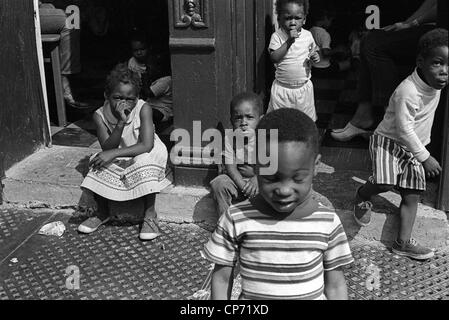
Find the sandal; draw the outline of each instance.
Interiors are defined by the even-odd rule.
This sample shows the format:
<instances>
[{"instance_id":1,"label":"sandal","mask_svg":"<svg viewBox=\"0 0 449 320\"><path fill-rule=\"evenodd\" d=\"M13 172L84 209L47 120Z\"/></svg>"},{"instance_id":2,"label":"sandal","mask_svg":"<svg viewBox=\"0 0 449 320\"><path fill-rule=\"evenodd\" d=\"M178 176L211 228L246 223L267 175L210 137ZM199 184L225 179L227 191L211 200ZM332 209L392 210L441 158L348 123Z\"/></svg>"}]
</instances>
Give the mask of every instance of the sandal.
<instances>
[{"instance_id":1,"label":"sandal","mask_svg":"<svg viewBox=\"0 0 449 320\"><path fill-rule=\"evenodd\" d=\"M161 235L157 222L157 220L152 218L145 218L143 221L139 235L140 240L145 241L147 241L152 240L156 238Z\"/></svg>"}]
</instances>

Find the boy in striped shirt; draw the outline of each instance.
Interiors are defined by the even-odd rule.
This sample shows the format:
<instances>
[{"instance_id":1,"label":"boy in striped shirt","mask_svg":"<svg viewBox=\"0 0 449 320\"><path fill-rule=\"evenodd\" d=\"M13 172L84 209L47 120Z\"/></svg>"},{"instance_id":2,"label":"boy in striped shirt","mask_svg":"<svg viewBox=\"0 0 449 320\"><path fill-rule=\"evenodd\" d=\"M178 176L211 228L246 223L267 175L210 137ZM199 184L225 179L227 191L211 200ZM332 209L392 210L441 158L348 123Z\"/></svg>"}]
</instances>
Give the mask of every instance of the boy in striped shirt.
<instances>
[{"instance_id":1,"label":"boy in striped shirt","mask_svg":"<svg viewBox=\"0 0 449 320\"><path fill-rule=\"evenodd\" d=\"M262 165L259 157L256 169L260 195L232 207L220 218L217 228L204 248L205 257L215 264L212 280L211 299L229 299L233 283L233 275L235 266L238 261L243 284L240 299L347 299L347 289L342 267L353 262L346 235L339 218L334 211L316 202L312 196L312 182L316 172L316 165L320 162L318 130L312 119L297 109L280 109L267 114L259 123L257 130L265 130L268 134L272 128L278 130L278 140L270 139L269 133L262 142L258 133L258 148L263 143L269 144L268 150L273 151L278 160L277 172L268 176L264 169L269 165Z\"/></svg>"},{"instance_id":2,"label":"boy in striped shirt","mask_svg":"<svg viewBox=\"0 0 449 320\"><path fill-rule=\"evenodd\" d=\"M430 143L431 131L436 110L440 101L441 90L448 84L448 31L444 29L436 29L426 34L420 39L418 51L417 67L413 73L399 85L391 97L384 118L371 138L370 145L370 151L373 164L373 175L368 182L357 191L354 212L355 221L361 226L366 226L370 223L372 206L371 198L376 195L397 188L401 195L399 232L396 240L392 246L392 251L396 254L419 260L431 259L434 255L434 251L419 244L411 237L421 193L426 190L426 178L433 178L439 175L442 170L437 160L431 156L425 146Z\"/></svg>"}]
</instances>

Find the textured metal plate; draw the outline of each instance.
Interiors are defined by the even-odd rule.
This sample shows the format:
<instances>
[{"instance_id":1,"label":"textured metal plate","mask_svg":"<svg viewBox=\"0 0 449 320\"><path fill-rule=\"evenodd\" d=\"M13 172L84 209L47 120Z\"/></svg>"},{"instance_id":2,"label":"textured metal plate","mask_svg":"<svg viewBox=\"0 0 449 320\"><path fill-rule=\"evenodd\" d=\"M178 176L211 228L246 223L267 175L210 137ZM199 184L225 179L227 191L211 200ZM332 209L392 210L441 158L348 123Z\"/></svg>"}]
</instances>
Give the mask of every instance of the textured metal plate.
<instances>
[{"instance_id":1,"label":"textured metal plate","mask_svg":"<svg viewBox=\"0 0 449 320\"><path fill-rule=\"evenodd\" d=\"M195 225L160 223L163 235L152 242L141 242L138 238L138 225L122 226L106 226L91 235L81 235L76 232L77 223L72 222L61 238L44 236L35 234L26 241L0 265L0 300L11 299L79 299L84 300L101 299L186 299L200 288L208 272L209 264L201 257L200 252L210 233ZM76 288L75 277L79 273L79 289Z\"/></svg>"},{"instance_id":2,"label":"textured metal plate","mask_svg":"<svg viewBox=\"0 0 449 320\"><path fill-rule=\"evenodd\" d=\"M348 287L349 295L351 299L362 300L449 300L449 252L437 252L436 256L432 259L427 261L421 262L398 256L392 253L384 247L351 244L353 255L355 259L355 263L345 270Z\"/></svg>"},{"instance_id":3,"label":"textured metal plate","mask_svg":"<svg viewBox=\"0 0 449 320\"><path fill-rule=\"evenodd\" d=\"M355 262L350 266L344 269L345 277L347 282L349 299L354 300L449 300L449 252L438 252L435 258L424 262L420 262L392 254L389 250L384 247L364 244L353 241L351 247ZM209 273L202 287L201 295L197 294L196 299L200 301L209 297L211 277ZM237 299L240 294L240 284L241 278L237 275L235 279L231 299Z\"/></svg>"}]
</instances>

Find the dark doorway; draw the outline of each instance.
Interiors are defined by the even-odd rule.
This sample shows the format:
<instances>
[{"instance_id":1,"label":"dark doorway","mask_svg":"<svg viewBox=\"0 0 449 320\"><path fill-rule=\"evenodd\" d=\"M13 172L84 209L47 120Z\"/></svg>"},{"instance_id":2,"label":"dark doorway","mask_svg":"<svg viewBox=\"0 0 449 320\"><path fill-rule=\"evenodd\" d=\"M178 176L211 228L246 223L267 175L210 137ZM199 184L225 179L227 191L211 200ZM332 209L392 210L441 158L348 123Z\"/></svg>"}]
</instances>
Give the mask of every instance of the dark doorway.
<instances>
[{"instance_id":1,"label":"dark doorway","mask_svg":"<svg viewBox=\"0 0 449 320\"><path fill-rule=\"evenodd\" d=\"M109 72L117 63L127 61L131 56L131 51L129 45L129 37L132 30L137 29L145 32L150 46L151 54L169 57L168 40L168 15L167 0L89 0L80 2L81 26L81 56L82 72L74 76L72 86L80 101L86 102L91 106L89 112L103 104L103 94L105 78ZM68 107L68 116L69 122L74 122L86 116L85 112Z\"/></svg>"}]
</instances>

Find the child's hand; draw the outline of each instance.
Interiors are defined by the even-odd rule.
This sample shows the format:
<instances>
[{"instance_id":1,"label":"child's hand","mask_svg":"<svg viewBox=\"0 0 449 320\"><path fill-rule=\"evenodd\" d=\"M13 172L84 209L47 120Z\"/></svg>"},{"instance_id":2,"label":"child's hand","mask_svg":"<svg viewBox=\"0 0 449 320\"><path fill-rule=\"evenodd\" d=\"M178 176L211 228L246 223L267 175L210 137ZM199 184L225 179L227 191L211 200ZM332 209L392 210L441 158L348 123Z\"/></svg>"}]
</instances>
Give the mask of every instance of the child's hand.
<instances>
[{"instance_id":1,"label":"child's hand","mask_svg":"<svg viewBox=\"0 0 449 320\"><path fill-rule=\"evenodd\" d=\"M289 31L289 39L291 43L295 42L296 39L299 38L299 34L298 30L294 29L293 29Z\"/></svg>"},{"instance_id":2,"label":"child's hand","mask_svg":"<svg viewBox=\"0 0 449 320\"><path fill-rule=\"evenodd\" d=\"M433 178L440 175L442 171L442 169L440 165L436 159L434 157L430 156L423 164L423 166L426 172L426 176L429 178Z\"/></svg>"},{"instance_id":3,"label":"child's hand","mask_svg":"<svg viewBox=\"0 0 449 320\"><path fill-rule=\"evenodd\" d=\"M256 196L259 192L258 184L256 175L254 177L248 180L242 190L243 194L248 198L252 198Z\"/></svg>"},{"instance_id":4,"label":"child's hand","mask_svg":"<svg viewBox=\"0 0 449 320\"><path fill-rule=\"evenodd\" d=\"M131 114L131 109L132 109L127 102L122 100L117 103L116 109L120 117L119 121L120 120L124 122L127 122L130 112Z\"/></svg>"},{"instance_id":5,"label":"child's hand","mask_svg":"<svg viewBox=\"0 0 449 320\"><path fill-rule=\"evenodd\" d=\"M104 166L108 165L110 163L116 158L115 154L113 150L108 150L99 153L95 156L89 164L89 165L93 170L97 170Z\"/></svg>"},{"instance_id":6,"label":"child's hand","mask_svg":"<svg viewBox=\"0 0 449 320\"><path fill-rule=\"evenodd\" d=\"M310 56L310 60L311 59L313 63L319 63L320 61L320 56L318 51L313 52Z\"/></svg>"}]
</instances>

